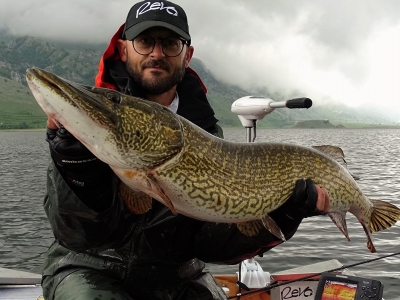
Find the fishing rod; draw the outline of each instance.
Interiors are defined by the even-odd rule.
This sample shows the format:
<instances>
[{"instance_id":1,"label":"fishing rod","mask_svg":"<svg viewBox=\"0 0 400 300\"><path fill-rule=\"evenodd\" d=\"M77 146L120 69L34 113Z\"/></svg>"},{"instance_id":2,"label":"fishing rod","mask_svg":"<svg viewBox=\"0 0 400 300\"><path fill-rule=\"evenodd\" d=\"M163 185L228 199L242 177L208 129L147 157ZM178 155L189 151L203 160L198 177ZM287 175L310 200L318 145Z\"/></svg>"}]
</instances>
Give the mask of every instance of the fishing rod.
<instances>
[{"instance_id":1,"label":"fishing rod","mask_svg":"<svg viewBox=\"0 0 400 300\"><path fill-rule=\"evenodd\" d=\"M239 298L242 296L246 296L247 295L256 293L265 292L277 287L304 280L319 276L323 273L328 272L333 272L353 267L364 264L369 263L386 258L398 255L400 254L400 252L396 252L391 254L367 260L349 265L344 266L325 271L320 272L309 275L292 280L286 281L285 282L272 284L266 287L256 289L248 291L234 295L228 297L228 299L232 299Z\"/></svg>"}]
</instances>

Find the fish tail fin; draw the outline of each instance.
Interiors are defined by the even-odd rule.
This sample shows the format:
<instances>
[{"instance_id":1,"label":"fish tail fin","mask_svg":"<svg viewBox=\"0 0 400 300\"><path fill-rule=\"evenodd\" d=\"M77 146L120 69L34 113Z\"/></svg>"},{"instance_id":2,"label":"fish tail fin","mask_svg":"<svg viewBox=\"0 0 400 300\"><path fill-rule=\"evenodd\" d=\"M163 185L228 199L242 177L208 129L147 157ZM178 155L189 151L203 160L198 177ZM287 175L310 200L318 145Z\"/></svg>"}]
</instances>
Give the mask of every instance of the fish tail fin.
<instances>
[{"instance_id":1,"label":"fish tail fin","mask_svg":"<svg viewBox=\"0 0 400 300\"><path fill-rule=\"evenodd\" d=\"M347 225L345 215L346 217L346 212L331 212L327 214L331 219L335 225L336 225L346 238L349 242L350 240L348 233Z\"/></svg>"},{"instance_id":2,"label":"fish tail fin","mask_svg":"<svg viewBox=\"0 0 400 300\"><path fill-rule=\"evenodd\" d=\"M373 204L373 210L369 224L369 228L372 233L380 231L388 228L394 225L399 220L400 214L400 209L396 206L390 203L380 200L370 200Z\"/></svg>"}]
</instances>

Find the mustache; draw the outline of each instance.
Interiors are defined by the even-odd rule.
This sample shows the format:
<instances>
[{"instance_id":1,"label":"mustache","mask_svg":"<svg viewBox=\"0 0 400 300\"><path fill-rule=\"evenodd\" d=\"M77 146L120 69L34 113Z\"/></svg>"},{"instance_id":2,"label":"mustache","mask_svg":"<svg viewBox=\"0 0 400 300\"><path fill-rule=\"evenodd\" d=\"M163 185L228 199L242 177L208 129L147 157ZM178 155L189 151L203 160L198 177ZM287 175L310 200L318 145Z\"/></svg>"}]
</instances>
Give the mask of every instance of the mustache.
<instances>
[{"instance_id":1,"label":"mustache","mask_svg":"<svg viewBox=\"0 0 400 300\"><path fill-rule=\"evenodd\" d=\"M169 65L163 60L151 60L146 62L141 66L144 68L153 67L157 67L162 68L168 71L169 69Z\"/></svg>"}]
</instances>

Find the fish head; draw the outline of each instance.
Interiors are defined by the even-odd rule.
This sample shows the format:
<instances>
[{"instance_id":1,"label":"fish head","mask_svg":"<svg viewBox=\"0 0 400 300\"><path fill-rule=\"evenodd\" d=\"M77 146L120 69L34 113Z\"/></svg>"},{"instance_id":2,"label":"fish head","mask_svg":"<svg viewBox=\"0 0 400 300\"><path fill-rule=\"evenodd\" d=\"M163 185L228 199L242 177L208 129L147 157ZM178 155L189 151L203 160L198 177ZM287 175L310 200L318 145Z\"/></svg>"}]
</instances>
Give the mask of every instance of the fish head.
<instances>
[{"instance_id":1,"label":"fish head","mask_svg":"<svg viewBox=\"0 0 400 300\"><path fill-rule=\"evenodd\" d=\"M181 122L178 116L162 105L146 100L126 95L111 89L86 86L66 80L51 73L37 68L29 68L26 73L27 82L36 100L47 115L57 123L62 125L91 151L98 158L112 167L127 169L132 168L136 169L149 168L159 165L178 154L182 150L184 141Z\"/></svg>"}]
</instances>

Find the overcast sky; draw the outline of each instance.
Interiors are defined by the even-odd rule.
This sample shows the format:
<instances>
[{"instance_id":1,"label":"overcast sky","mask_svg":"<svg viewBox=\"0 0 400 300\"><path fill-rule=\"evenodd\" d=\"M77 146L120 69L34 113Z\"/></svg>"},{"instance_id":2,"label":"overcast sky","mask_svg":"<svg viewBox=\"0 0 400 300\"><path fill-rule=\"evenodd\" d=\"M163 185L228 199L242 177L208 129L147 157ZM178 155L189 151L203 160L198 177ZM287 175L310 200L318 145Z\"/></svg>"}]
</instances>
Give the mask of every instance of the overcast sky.
<instances>
[{"instance_id":1,"label":"overcast sky","mask_svg":"<svg viewBox=\"0 0 400 300\"><path fill-rule=\"evenodd\" d=\"M273 92L288 93L294 90L301 91L300 96L308 96L317 104L327 100L343 102L352 105L365 105L385 107L400 114L400 0L394 0L176 0L175 2L184 8L188 16L191 35L196 57L204 61L208 68L220 79L243 86L266 87ZM125 22L126 14L135 1L119 0L0 0L0 30L6 30L15 35L28 35L81 42L107 42L120 25Z\"/></svg>"}]
</instances>

